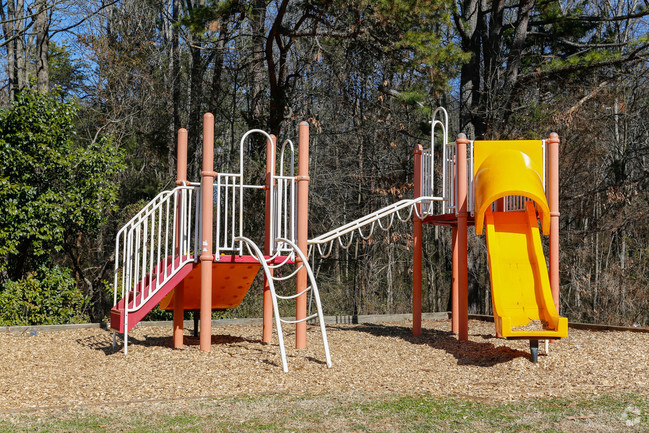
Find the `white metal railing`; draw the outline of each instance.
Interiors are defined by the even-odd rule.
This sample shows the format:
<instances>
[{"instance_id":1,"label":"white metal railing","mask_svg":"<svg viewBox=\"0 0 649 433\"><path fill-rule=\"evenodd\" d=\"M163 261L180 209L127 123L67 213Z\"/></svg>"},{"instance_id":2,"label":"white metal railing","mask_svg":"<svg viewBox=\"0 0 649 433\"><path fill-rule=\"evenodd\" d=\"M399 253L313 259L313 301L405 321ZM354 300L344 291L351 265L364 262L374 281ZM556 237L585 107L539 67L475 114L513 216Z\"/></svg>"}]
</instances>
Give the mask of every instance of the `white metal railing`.
<instances>
[{"instance_id":1,"label":"white metal railing","mask_svg":"<svg viewBox=\"0 0 649 433\"><path fill-rule=\"evenodd\" d=\"M159 194L118 231L116 238L114 280L114 305L118 305L118 297L123 300L125 339L128 331L128 313L138 310L187 263L195 260L198 255L199 233L200 227L198 223L200 210L200 184L190 183Z\"/></svg>"},{"instance_id":2,"label":"white metal railing","mask_svg":"<svg viewBox=\"0 0 649 433\"><path fill-rule=\"evenodd\" d=\"M295 149L292 140L286 140L282 145L280 153L279 164L279 175L273 175L273 183L271 209L272 220L270 238L273 240L271 249L273 253L293 253L293 248L288 244L284 243L281 239L287 239L294 243L297 243L297 181L295 175ZM288 149L288 156L286 152Z\"/></svg>"},{"instance_id":3,"label":"white metal railing","mask_svg":"<svg viewBox=\"0 0 649 433\"><path fill-rule=\"evenodd\" d=\"M226 252L242 254L241 249L242 246L235 243L234 238L241 235L243 231L243 201L244 187L242 179L243 174L219 173L214 184L214 200L215 204L214 209L215 214L214 247L217 260L222 253Z\"/></svg>"},{"instance_id":4,"label":"white metal railing","mask_svg":"<svg viewBox=\"0 0 649 433\"><path fill-rule=\"evenodd\" d=\"M282 323L293 324L304 322L315 318L319 321L325 354L327 368L332 366L325 326L323 313L318 290L314 275L306 257L293 241L285 238L275 240L293 250L292 255L299 257L298 263L286 260L276 264L270 264L272 258L267 260L257 245L247 237L238 237L236 241L245 244L250 255L254 256L261 264L268 282L271 295L283 370L288 373L288 368L282 328ZM282 319L279 312L278 300L292 300L306 294L310 291L316 302L316 313L298 320L292 320ZM301 269L306 269L308 280L308 286L301 292L285 296L279 295L276 290L275 283L294 278ZM282 268L293 265L295 269L288 269L282 272Z\"/></svg>"},{"instance_id":5,"label":"white metal railing","mask_svg":"<svg viewBox=\"0 0 649 433\"><path fill-rule=\"evenodd\" d=\"M251 190L265 190L267 185L257 185L245 184L244 161L244 149L246 140L253 134L261 134L268 140L272 140L271 136L263 130L253 129L244 134L240 141L239 173L218 173L214 186L215 214L215 252L217 261L222 253L244 254L243 241L237 241L236 238L243 238L245 206L244 194ZM282 146L280 154L280 174L276 175L275 166L271 164L271 183L270 224L271 254L276 254L293 250L276 239L283 238L295 241L297 237L296 223L297 193L297 184L294 172L295 154L293 143L288 139ZM285 161L287 144L290 161ZM289 175L284 174L285 168L289 171Z\"/></svg>"},{"instance_id":6,"label":"white metal railing","mask_svg":"<svg viewBox=\"0 0 649 433\"><path fill-rule=\"evenodd\" d=\"M444 170L445 174L444 179L444 213L457 213L457 150L455 142L445 143L444 162ZM472 215L475 209L474 192L474 142L470 141L467 150L467 212Z\"/></svg>"},{"instance_id":7,"label":"white metal railing","mask_svg":"<svg viewBox=\"0 0 649 433\"><path fill-rule=\"evenodd\" d=\"M444 199L443 206L443 213L456 213L457 210L456 205L456 142L448 142L444 144L443 160L443 195Z\"/></svg>"},{"instance_id":8,"label":"white metal railing","mask_svg":"<svg viewBox=\"0 0 649 433\"><path fill-rule=\"evenodd\" d=\"M409 221L412 217L413 213L418 217L424 216L418 212L417 205L421 203L441 201L442 197L427 197L423 196L415 199L407 199L399 201L360 218L307 241L307 243L310 247L314 245L322 258L328 257L332 253L334 242L337 240L342 248L346 249L351 247L356 231L362 239L370 239L377 224L381 230L387 231L393 224L395 215L400 222ZM363 229L369 225L369 229L364 234ZM347 239L343 241L344 235L348 235ZM405 212L404 216L400 213ZM388 221L383 222L384 218Z\"/></svg>"},{"instance_id":9,"label":"white metal railing","mask_svg":"<svg viewBox=\"0 0 649 433\"><path fill-rule=\"evenodd\" d=\"M421 196L436 197L435 184L435 146L436 142L441 141L442 161L446 160L445 154L446 148L445 144L448 142L448 113L443 107L439 107L432 113L431 126L431 148L422 150L422 176L421 183L422 187ZM425 201L421 203L421 211L422 215L432 215L436 213L434 208L435 201ZM442 184L446 176L445 167L442 162ZM444 213L445 200L440 200L442 213ZM441 197L444 198L444 189L441 187ZM437 131L440 134L436 135Z\"/></svg>"}]
</instances>

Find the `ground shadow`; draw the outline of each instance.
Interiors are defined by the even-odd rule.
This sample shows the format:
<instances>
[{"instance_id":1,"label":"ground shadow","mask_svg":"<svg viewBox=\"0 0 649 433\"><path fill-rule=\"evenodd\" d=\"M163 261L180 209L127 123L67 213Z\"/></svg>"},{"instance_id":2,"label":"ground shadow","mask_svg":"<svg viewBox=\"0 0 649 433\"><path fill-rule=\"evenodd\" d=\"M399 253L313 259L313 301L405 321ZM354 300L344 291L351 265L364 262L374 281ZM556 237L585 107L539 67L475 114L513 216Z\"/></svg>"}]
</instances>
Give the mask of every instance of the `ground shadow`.
<instances>
[{"instance_id":1,"label":"ground shadow","mask_svg":"<svg viewBox=\"0 0 649 433\"><path fill-rule=\"evenodd\" d=\"M112 334L108 333L100 335L94 335L82 338L79 338L75 340L76 343L84 347L103 352L107 355L109 355L117 351L118 346L113 350L113 343Z\"/></svg>"},{"instance_id":2,"label":"ground shadow","mask_svg":"<svg viewBox=\"0 0 649 433\"><path fill-rule=\"evenodd\" d=\"M124 343L121 333L116 335L116 344L114 349L112 333L107 333L104 335L95 335L77 339L76 343L84 347L104 352L107 356L122 351ZM173 336L144 336L140 338L129 335L128 342L129 346L137 346L152 347L152 346L173 348ZM243 343L261 343L260 339L247 339L239 336L223 335L212 335L211 340L211 344L216 346L221 345L229 345ZM188 346L200 346L200 338L192 336L184 335L183 345Z\"/></svg>"},{"instance_id":3,"label":"ground shadow","mask_svg":"<svg viewBox=\"0 0 649 433\"><path fill-rule=\"evenodd\" d=\"M145 336L141 338L135 338L129 335L129 345L142 346L155 346L173 348L173 336ZM239 343L260 343L260 340L247 339L239 336L223 335L211 335L211 345L229 345ZM183 344L186 346L200 346L200 337L184 335Z\"/></svg>"},{"instance_id":4,"label":"ground shadow","mask_svg":"<svg viewBox=\"0 0 649 433\"><path fill-rule=\"evenodd\" d=\"M431 329L422 329L422 335L416 337L412 335L411 327L368 323L364 323L351 327L328 325L329 328L347 332L365 332L378 337L391 337L400 338L412 344L427 345L433 348L446 351L457 359L458 365L469 365L483 367L489 367L499 364L508 362L516 358L522 357L530 359L530 353L504 346L496 346L491 342L459 341L454 333L450 332ZM495 338L492 336L479 336L477 337Z\"/></svg>"}]
</instances>

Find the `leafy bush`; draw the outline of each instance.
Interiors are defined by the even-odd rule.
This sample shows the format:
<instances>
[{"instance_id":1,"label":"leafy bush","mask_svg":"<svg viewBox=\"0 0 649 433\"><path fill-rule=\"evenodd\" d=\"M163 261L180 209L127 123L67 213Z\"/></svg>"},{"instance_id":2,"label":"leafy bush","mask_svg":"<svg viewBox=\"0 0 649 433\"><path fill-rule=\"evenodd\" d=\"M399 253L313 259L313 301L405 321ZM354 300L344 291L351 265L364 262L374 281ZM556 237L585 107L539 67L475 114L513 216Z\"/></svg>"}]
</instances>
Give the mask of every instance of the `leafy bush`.
<instances>
[{"instance_id":1,"label":"leafy bush","mask_svg":"<svg viewBox=\"0 0 649 433\"><path fill-rule=\"evenodd\" d=\"M18 281L8 281L0 295L0 325L6 326L15 325L33 325L79 323L89 321L84 309L88 303L88 298L82 295L77 289L75 280L72 276L69 269L56 266L50 267L43 265L35 272L29 273Z\"/></svg>"}]
</instances>

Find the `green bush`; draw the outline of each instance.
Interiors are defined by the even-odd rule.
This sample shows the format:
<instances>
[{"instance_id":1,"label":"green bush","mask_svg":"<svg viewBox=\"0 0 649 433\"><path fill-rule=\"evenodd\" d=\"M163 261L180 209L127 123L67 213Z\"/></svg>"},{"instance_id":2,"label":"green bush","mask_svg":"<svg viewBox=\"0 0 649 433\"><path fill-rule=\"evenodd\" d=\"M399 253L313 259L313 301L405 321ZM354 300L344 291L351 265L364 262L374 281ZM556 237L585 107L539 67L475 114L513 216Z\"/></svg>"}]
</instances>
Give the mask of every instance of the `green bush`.
<instances>
[{"instance_id":1,"label":"green bush","mask_svg":"<svg viewBox=\"0 0 649 433\"><path fill-rule=\"evenodd\" d=\"M76 282L69 269L57 266L50 267L43 265L35 272L29 273L18 281L8 281L0 295L0 325L4 326L19 325L33 325L79 323L89 321L84 311L89 299L82 295L76 287Z\"/></svg>"}]
</instances>

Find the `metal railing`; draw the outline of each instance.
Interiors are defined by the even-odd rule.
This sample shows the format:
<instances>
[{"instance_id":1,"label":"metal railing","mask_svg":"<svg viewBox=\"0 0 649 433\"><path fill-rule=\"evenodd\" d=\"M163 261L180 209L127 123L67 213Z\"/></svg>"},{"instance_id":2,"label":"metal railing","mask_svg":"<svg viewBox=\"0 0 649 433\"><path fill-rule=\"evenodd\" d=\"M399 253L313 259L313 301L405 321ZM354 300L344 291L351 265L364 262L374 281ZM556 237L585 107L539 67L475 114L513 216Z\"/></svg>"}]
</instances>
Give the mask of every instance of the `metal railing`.
<instances>
[{"instance_id":1,"label":"metal railing","mask_svg":"<svg viewBox=\"0 0 649 433\"><path fill-rule=\"evenodd\" d=\"M239 166L239 173L218 173L214 186L215 212L215 250L216 260L222 253L244 254L243 242L234 239L244 237L245 193L252 190L265 190L267 185L257 185L245 184L244 159L245 141L253 134L261 134L268 140L272 140L271 136L263 130L253 129L243 135L240 145ZM293 143L288 139L282 146L280 156L280 174L276 176L274 164L271 168L271 180L270 226L271 254L276 254L293 250L276 239L285 238L295 242L297 237L296 223L297 195L297 183L294 174L295 157ZM290 161L285 161L287 144ZM285 168L289 171L289 175L284 174Z\"/></svg>"},{"instance_id":2,"label":"metal railing","mask_svg":"<svg viewBox=\"0 0 649 433\"><path fill-rule=\"evenodd\" d=\"M194 261L198 255L199 233L200 227L198 223L200 210L200 184L190 183L159 194L119 230L116 237L114 279L114 305L118 304L118 297L124 300L124 329L128 331L128 313L139 309L188 262Z\"/></svg>"},{"instance_id":3,"label":"metal railing","mask_svg":"<svg viewBox=\"0 0 649 433\"><path fill-rule=\"evenodd\" d=\"M235 240L245 244L250 255L256 257L261 264L268 282L271 295L280 351L282 365L284 372L288 372L288 368L282 328L282 323L289 324L295 324L308 321L317 318L319 322L324 348L327 368L332 366L322 308L318 289L313 272L305 255L294 242L285 238L275 240L293 250L291 255L296 256L300 259L295 261L286 259L276 264L270 264L273 258L267 260L257 245L247 237L239 237ZM296 299L302 295L306 296L309 291L312 295L316 302L316 312L302 319L294 320L282 319L280 315L278 301ZM285 296L279 295L276 290L275 284L295 277L303 269L307 271L308 285L302 292ZM294 266L294 269L282 269L289 266Z\"/></svg>"},{"instance_id":4,"label":"metal railing","mask_svg":"<svg viewBox=\"0 0 649 433\"><path fill-rule=\"evenodd\" d=\"M286 140L282 145L280 153L279 164L279 175L273 175L271 210L272 217L270 239L272 239L272 244L271 249L272 253L286 253L293 254L293 248L288 244L282 241L282 239L287 239L294 243L297 243L297 180L295 174L295 151L294 146L291 140ZM288 161L286 151L288 148ZM285 170L289 172L286 175Z\"/></svg>"},{"instance_id":5,"label":"metal railing","mask_svg":"<svg viewBox=\"0 0 649 433\"><path fill-rule=\"evenodd\" d=\"M393 226L395 215L399 221L404 222L409 221L415 214L418 218L425 216L417 211L417 204L428 202L441 201L442 197L427 197L423 196L418 198L401 200L328 232L307 241L308 246L315 246L319 254L323 258L329 257L333 249L334 241L338 241L340 246L344 249L351 247L356 231L362 239L369 239L373 234L377 224L381 230L387 231ZM366 226L370 226L366 233L362 231ZM343 237L348 235L347 239L343 241ZM403 216L401 212L405 212Z\"/></svg>"},{"instance_id":6,"label":"metal railing","mask_svg":"<svg viewBox=\"0 0 649 433\"><path fill-rule=\"evenodd\" d=\"M445 143L444 160L444 209L444 213L457 213L457 150L455 142ZM472 215L475 209L474 194L474 142L470 141L467 151L467 212Z\"/></svg>"}]
</instances>

